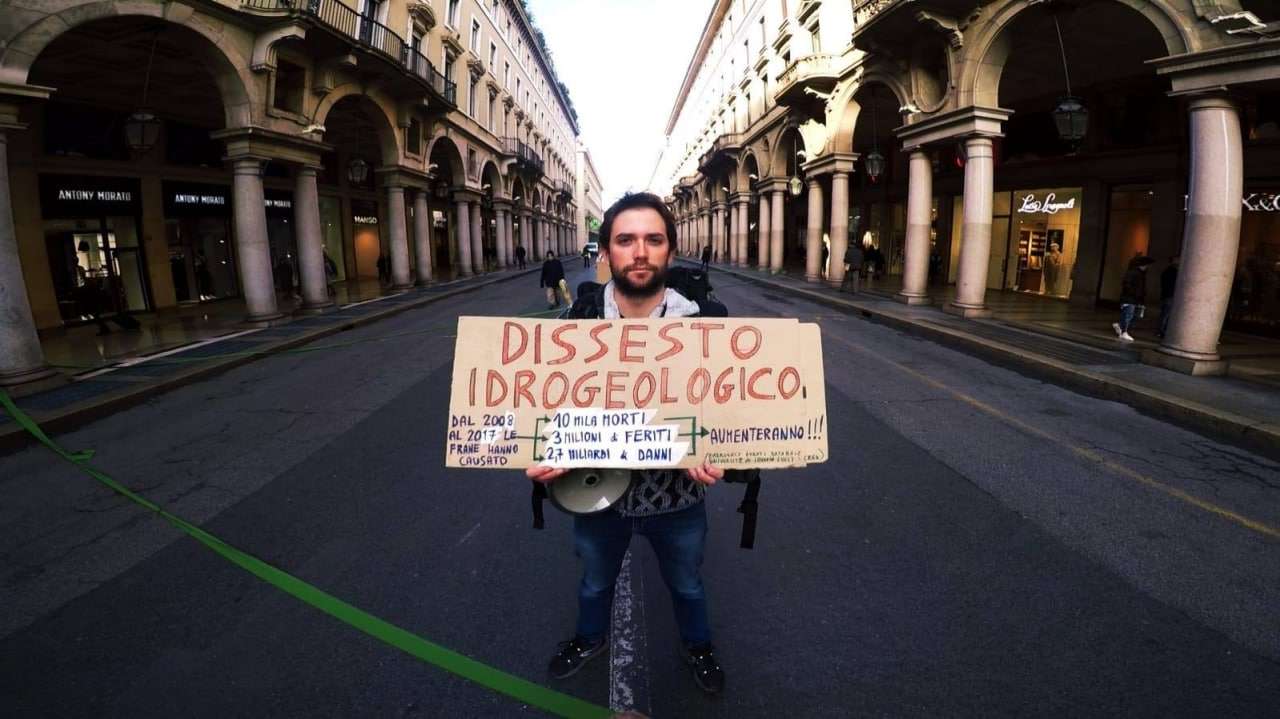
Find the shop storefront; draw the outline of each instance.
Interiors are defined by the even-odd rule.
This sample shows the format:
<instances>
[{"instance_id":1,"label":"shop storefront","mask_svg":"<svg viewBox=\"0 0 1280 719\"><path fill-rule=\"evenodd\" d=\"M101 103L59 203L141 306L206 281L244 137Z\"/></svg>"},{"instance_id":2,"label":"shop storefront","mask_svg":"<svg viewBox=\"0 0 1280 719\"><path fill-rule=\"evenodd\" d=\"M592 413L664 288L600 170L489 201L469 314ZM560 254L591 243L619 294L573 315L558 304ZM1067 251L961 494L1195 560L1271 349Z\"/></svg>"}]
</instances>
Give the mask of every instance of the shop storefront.
<instances>
[{"instance_id":1,"label":"shop storefront","mask_svg":"<svg viewBox=\"0 0 1280 719\"><path fill-rule=\"evenodd\" d=\"M1228 309L1227 324L1228 328L1274 335L1280 333L1280 183L1265 185L1246 185L1243 201L1242 222L1237 267Z\"/></svg>"},{"instance_id":2,"label":"shop storefront","mask_svg":"<svg viewBox=\"0 0 1280 719\"><path fill-rule=\"evenodd\" d=\"M377 201L352 199L351 203L353 228L353 243L358 277L364 279L378 279L384 274L389 275L389 267L380 273L380 266L386 263L380 237L378 205ZM382 263L379 262L380 258L384 258Z\"/></svg>"},{"instance_id":3,"label":"shop storefront","mask_svg":"<svg viewBox=\"0 0 1280 719\"><path fill-rule=\"evenodd\" d=\"M39 180L42 226L57 305L63 322L74 323L119 313L146 311L153 308L144 252L139 239L142 211L140 184L137 179L66 175L40 175Z\"/></svg>"},{"instance_id":4,"label":"shop storefront","mask_svg":"<svg viewBox=\"0 0 1280 719\"><path fill-rule=\"evenodd\" d=\"M275 189L265 189L264 194L267 230L274 277L277 289L283 292L294 292L299 286L296 237L293 226L294 215L291 192Z\"/></svg>"},{"instance_id":5,"label":"shop storefront","mask_svg":"<svg viewBox=\"0 0 1280 719\"><path fill-rule=\"evenodd\" d=\"M207 301L237 296L239 292L232 239L230 190L229 186L166 181L162 183L165 218L165 230L170 267L176 300L180 303Z\"/></svg>"},{"instance_id":6,"label":"shop storefront","mask_svg":"<svg viewBox=\"0 0 1280 719\"><path fill-rule=\"evenodd\" d=\"M325 261L327 277L330 281L344 281L347 275L346 270L342 227L341 198L322 194L319 198L319 208L324 252L329 261Z\"/></svg>"},{"instance_id":7,"label":"shop storefront","mask_svg":"<svg viewBox=\"0 0 1280 719\"><path fill-rule=\"evenodd\" d=\"M1079 249L1083 190L1077 187L998 191L993 196L993 213L987 285L989 289L1015 291L1062 298L1069 297L1072 287L1072 273ZM953 201L953 220L949 282L955 282L958 271L963 222L963 197L955 197Z\"/></svg>"}]
</instances>

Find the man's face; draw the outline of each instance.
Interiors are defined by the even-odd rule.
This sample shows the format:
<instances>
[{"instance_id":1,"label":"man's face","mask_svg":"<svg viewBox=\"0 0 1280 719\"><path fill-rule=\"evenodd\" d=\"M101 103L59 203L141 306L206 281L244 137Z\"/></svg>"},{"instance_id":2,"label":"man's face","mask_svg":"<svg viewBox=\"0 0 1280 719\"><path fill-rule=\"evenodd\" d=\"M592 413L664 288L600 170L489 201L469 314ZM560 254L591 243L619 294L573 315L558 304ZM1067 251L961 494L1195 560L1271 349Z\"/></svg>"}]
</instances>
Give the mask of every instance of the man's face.
<instances>
[{"instance_id":1,"label":"man's face","mask_svg":"<svg viewBox=\"0 0 1280 719\"><path fill-rule=\"evenodd\" d=\"M648 297L664 289L666 272L673 258L662 216L655 210L648 208L638 208L624 211L615 217L611 230L611 237L607 246L607 254L612 276L616 287L625 295L631 297Z\"/></svg>"}]
</instances>

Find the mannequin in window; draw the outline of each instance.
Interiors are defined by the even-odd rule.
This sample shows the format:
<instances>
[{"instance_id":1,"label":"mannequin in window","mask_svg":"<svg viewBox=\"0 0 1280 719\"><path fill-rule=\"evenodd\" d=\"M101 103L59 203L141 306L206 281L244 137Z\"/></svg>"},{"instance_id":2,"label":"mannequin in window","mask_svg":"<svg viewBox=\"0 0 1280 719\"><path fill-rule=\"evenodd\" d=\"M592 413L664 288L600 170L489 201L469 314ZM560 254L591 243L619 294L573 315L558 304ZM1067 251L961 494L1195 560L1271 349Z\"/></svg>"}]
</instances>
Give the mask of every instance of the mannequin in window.
<instances>
[{"instance_id":1,"label":"mannequin in window","mask_svg":"<svg viewBox=\"0 0 1280 719\"><path fill-rule=\"evenodd\" d=\"M1044 276L1046 293L1053 295L1062 295L1060 281L1062 273L1064 258L1058 243L1054 242L1049 245L1049 250L1044 259Z\"/></svg>"}]
</instances>

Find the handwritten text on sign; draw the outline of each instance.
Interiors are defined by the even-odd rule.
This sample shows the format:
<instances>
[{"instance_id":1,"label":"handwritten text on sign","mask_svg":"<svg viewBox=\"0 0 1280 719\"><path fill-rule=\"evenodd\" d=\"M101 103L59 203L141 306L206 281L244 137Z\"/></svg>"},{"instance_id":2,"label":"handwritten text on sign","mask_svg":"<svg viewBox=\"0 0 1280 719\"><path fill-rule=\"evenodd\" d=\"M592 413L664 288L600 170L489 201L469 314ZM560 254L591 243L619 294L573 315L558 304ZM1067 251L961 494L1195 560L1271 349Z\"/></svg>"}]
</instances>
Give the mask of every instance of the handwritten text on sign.
<instances>
[{"instance_id":1,"label":"handwritten text on sign","mask_svg":"<svg viewBox=\"0 0 1280 719\"><path fill-rule=\"evenodd\" d=\"M792 466L826 459L825 410L820 337L816 326L780 319L710 319L688 318L570 321L464 317L459 320L448 442L448 466L523 467L538 464L569 467L687 467L709 458L724 467Z\"/></svg>"}]
</instances>

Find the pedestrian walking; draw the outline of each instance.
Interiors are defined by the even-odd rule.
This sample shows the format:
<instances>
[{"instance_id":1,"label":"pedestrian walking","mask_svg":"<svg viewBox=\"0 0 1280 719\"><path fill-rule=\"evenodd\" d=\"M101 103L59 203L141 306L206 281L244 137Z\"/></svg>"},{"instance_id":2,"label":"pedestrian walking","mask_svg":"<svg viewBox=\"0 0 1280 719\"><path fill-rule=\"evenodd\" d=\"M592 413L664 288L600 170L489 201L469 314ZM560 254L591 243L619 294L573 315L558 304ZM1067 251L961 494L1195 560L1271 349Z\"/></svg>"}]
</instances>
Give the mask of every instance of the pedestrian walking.
<instances>
[{"instance_id":1,"label":"pedestrian walking","mask_svg":"<svg viewBox=\"0 0 1280 719\"><path fill-rule=\"evenodd\" d=\"M552 309L560 305L558 290L560 281L566 278L562 263L557 259L552 251L548 251L542 269L540 280L540 286L545 288L548 309Z\"/></svg>"},{"instance_id":2,"label":"pedestrian walking","mask_svg":"<svg viewBox=\"0 0 1280 719\"><path fill-rule=\"evenodd\" d=\"M332 297L336 295L336 291L335 284L337 280L338 270L336 263L326 250L322 250L327 289L327 294Z\"/></svg>"},{"instance_id":3,"label":"pedestrian walking","mask_svg":"<svg viewBox=\"0 0 1280 719\"><path fill-rule=\"evenodd\" d=\"M1160 274L1161 300L1161 313L1160 328L1157 336L1162 339L1165 337L1173 309L1173 301L1175 293L1180 261L1180 256L1175 255L1170 258L1170 265Z\"/></svg>"},{"instance_id":4,"label":"pedestrian walking","mask_svg":"<svg viewBox=\"0 0 1280 719\"><path fill-rule=\"evenodd\" d=\"M725 470L708 462L690 469L633 470L631 487L615 506L599 513L574 516L574 543L584 569L579 585L576 631L570 639L560 643L548 666L552 676L560 680L575 674L586 662L609 649L608 633L614 588L633 534L644 534L656 554L660 572L670 591L685 657L698 687L710 694L722 692L726 678L712 647L706 595L700 571L707 534L706 488L720 481L741 481L755 477L754 470ZM724 307L713 299L696 302L667 285L676 253L675 219L660 197L647 193L624 196L605 212L601 227L604 254L608 259L611 280L606 284L585 286L568 312L569 319L726 316ZM569 470L539 466L526 469L526 476L538 483L550 483ZM654 237L665 237L666 242L650 242Z\"/></svg>"},{"instance_id":5,"label":"pedestrian walking","mask_svg":"<svg viewBox=\"0 0 1280 719\"><path fill-rule=\"evenodd\" d=\"M390 264L389 260L385 254L380 254L377 260L376 265L380 283L385 284L390 284Z\"/></svg>"},{"instance_id":6,"label":"pedestrian walking","mask_svg":"<svg viewBox=\"0 0 1280 719\"><path fill-rule=\"evenodd\" d=\"M585 269L590 267L591 252L588 246L584 246L581 254L583 262L583 268Z\"/></svg>"},{"instance_id":7,"label":"pedestrian walking","mask_svg":"<svg viewBox=\"0 0 1280 719\"><path fill-rule=\"evenodd\" d=\"M704 273L708 271L712 256L712 246L708 243L703 248L701 252L701 268Z\"/></svg>"},{"instance_id":8,"label":"pedestrian walking","mask_svg":"<svg viewBox=\"0 0 1280 719\"><path fill-rule=\"evenodd\" d=\"M861 277L865 260L865 256L861 245L855 242L850 244L846 249L843 261L845 265L845 273L840 290L844 291L847 286L850 293L856 294L860 291Z\"/></svg>"},{"instance_id":9,"label":"pedestrian walking","mask_svg":"<svg viewBox=\"0 0 1280 719\"><path fill-rule=\"evenodd\" d=\"M515 254L517 262L518 268L522 270L526 268L526 251L523 245L517 245L515 249Z\"/></svg>"},{"instance_id":10,"label":"pedestrian walking","mask_svg":"<svg viewBox=\"0 0 1280 719\"><path fill-rule=\"evenodd\" d=\"M1129 332L1134 321L1145 315L1146 271L1154 261L1149 257L1140 255L1131 260L1123 278L1120 298L1121 306L1121 314L1120 321L1112 325L1119 339L1126 342L1135 341Z\"/></svg>"}]
</instances>

